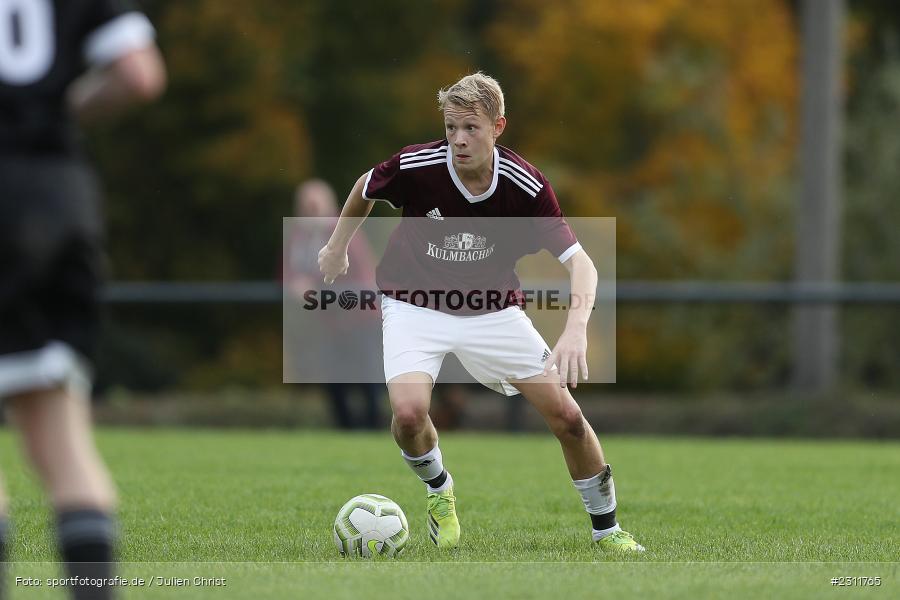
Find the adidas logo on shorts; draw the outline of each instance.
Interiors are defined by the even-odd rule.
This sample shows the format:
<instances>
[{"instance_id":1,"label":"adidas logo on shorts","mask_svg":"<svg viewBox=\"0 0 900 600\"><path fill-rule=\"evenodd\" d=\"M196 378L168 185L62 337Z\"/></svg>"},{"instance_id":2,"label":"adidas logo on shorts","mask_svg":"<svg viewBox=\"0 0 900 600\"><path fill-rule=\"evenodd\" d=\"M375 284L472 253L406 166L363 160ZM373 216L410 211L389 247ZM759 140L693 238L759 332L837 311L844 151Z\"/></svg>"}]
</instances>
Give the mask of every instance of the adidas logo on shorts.
<instances>
[{"instance_id":1,"label":"adidas logo on shorts","mask_svg":"<svg viewBox=\"0 0 900 600\"><path fill-rule=\"evenodd\" d=\"M545 349L542 356L541 361L541 362L545 362L549 357L551 353L549 350L550 349Z\"/></svg>"},{"instance_id":2,"label":"adidas logo on shorts","mask_svg":"<svg viewBox=\"0 0 900 600\"><path fill-rule=\"evenodd\" d=\"M428 217L437 220L444 220L444 218L437 207L426 213Z\"/></svg>"}]
</instances>

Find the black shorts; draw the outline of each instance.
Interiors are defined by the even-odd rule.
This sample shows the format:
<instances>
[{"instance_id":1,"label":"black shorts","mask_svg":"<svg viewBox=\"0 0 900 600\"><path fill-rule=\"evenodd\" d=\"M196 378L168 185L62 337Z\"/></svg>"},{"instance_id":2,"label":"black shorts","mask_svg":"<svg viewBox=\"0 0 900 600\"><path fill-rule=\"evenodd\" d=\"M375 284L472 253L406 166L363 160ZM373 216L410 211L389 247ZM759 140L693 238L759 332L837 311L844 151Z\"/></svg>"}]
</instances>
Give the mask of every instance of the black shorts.
<instances>
[{"instance_id":1,"label":"black shorts","mask_svg":"<svg viewBox=\"0 0 900 600\"><path fill-rule=\"evenodd\" d=\"M98 330L100 287L105 264L102 249L102 226L99 185L92 169L81 160L65 157L24 157L0 155L0 365L21 364L21 359L49 346L64 347L66 351L73 350L83 359L92 358Z\"/></svg>"}]
</instances>

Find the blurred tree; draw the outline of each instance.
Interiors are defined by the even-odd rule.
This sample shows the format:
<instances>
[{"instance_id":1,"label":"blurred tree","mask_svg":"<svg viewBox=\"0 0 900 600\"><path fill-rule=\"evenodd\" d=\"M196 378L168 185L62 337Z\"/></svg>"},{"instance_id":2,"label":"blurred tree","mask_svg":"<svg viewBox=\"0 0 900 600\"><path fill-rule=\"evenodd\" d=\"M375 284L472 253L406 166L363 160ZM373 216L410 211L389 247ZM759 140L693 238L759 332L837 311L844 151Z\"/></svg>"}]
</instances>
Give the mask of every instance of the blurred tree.
<instances>
[{"instance_id":1,"label":"blurred tree","mask_svg":"<svg viewBox=\"0 0 900 600\"><path fill-rule=\"evenodd\" d=\"M311 140L306 116L285 91L296 76L291 68L312 50L307 41L312 38L307 4L263 1L250 4L204 0L165 0L147 5L169 68L170 86L164 101L148 111L92 133L90 149L96 155L108 189L107 207L113 278L121 280L221 280L274 278L280 253L281 220L290 205L293 185L310 172ZM275 382L272 365L280 365L280 344L259 332L280 330L280 310L252 314L223 307L146 308L142 310L116 311L120 319L106 338L100 358L109 386L128 385L153 389L154 383L133 374L166 372L156 384L183 385L194 381L245 382L247 371L257 373L257 381ZM238 372L229 358L237 347L253 358ZM121 363L128 355L159 368L124 368Z\"/></svg>"},{"instance_id":2,"label":"blurred tree","mask_svg":"<svg viewBox=\"0 0 900 600\"><path fill-rule=\"evenodd\" d=\"M291 185L308 172L310 142L303 113L288 103L282 89L287 78L286 50L289 36L306 37L295 28L305 26L302 10L276 2L233 3L210 0L157 1L152 12L170 72L170 89L160 106L93 134L93 146L109 188L108 208L111 252L116 279L237 279L273 274L272 257L278 255L280 219L289 203Z\"/></svg>"},{"instance_id":3,"label":"blurred tree","mask_svg":"<svg viewBox=\"0 0 900 600\"><path fill-rule=\"evenodd\" d=\"M900 277L900 239L896 234L896 224L900 219L900 205L897 201L900 190L900 139L895 128L885 124L900 122L900 4L858 0L850 5L857 10L850 64L848 111L845 137L846 173L845 236L842 261L845 279L856 281L898 281ZM844 377L851 383L875 388L898 387L900 380L896 367L900 357L900 342L894 332L900 329L900 316L896 307L864 308L845 310L842 326L844 343Z\"/></svg>"},{"instance_id":4,"label":"blurred tree","mask_svg":"<svg viewBox=\"0 0 900 600\"><path fill-rule=\"evenodd\" d=\"M617 3L594 0L479 0L352 2L348 0L225 2L218 0L156 0L146 2L169 65L171 84L166 100L148 111L91 133L90 143L107 183L111 263L115 279L255 279L275 277L282 217L290 214L292 186L307 176L324 176L343 194L361 173L407 144L439 138L443 134L434 96L437 89L478 68L497 76L506 91L510 125L501 141L521 152L550 177L569 215L618 217L618 271L621 278L788 279L791 271L795 107L797 102L796 29L789 0L664 0ZM619 381L641 387L759 386L782 382L785 314L776 309L625 308L619 311ZM851 59L864 66L851 72L846 273L852 278L889 277L895 254L880 199L897 184L891 120L894 77L887 70L872 78L887 52L883 38L899 20L893 3L853 0L861 51ZM147 336L146 348L176 358L164 362L167 382L207 387L226 381L271 381L280 356L276 335L281 322L277 309L249 317L245 310L130 311L118 337L125 356L139 346L130 338ZM175 378L170 367L183 365L184 373ZM868 160L877 146L880 159Z\"/></svg>"},{"instance_id":5,"label":"blurred tree","mask_svg":"<svg viewBox=\"0 0 900 600\"><path fill-rule=\"evenodd\" d=\"M150 111L91 132L90 149L97 157L109 190L107 207L113 277L120 280L193 280L264 279L274 276L280 254L281 218L291 214L293 186L311 175L326 177L344 191L362 172L407 144L432 139L443 134L434 96L437 89L473 68L473 42L463 24L472 20L472 3L460 2L312 2L288 3L266 0L247 4L209 0L158 0L145 6L156 26L169 69L170 87L164 102ZM157 340L145 345L190 366L175 383L211 386L217 381L246 381L256 376L274 383L271 365L280 366L280 344L275 336L260 334L259 328L280 329L277 313L267 310L267 318L235 319L228 309L205 311L187 308L168 314L165 323L182 334L180 348L163 351L174 344L154 312L129 312L130 332ZM126 337L110 335L104 357L130 355ZM234 357L247 361L237 370Z\"/></svg>"},{"instance_id":6,"label":"blurred tree","mask_svg":"<svg viewBox=\"0 0 900 600\"><path fill-rule=\"evenodd\" d=\"M506 50L509 66L505 83L510 99L510 142L547 169L571 214L622 217L619 222L619 274L629 278L669 277L766 278L787 276L791 263L783 259L790 247L789 231L784 223L789 204L786 192L793 164L796 91L796 35L787 4L779 0L702 1L674 0L609 4L590 0L567 0L549 3L532 1L510 3L491 32L491 43Z\"/></svg>"},{"instance_id":7,"label":"blurred tree","mask_svg":"<svg viewBox=\"0 0 900 600\"><path fill-rule=\"evenodd\" d=\"M617 272L622 279L780 279L789 277L792 262L791 185L795 148L794 122L797 97L796 33L789 5L781 0L669 0L622 3L570 0L550 3L532 0L505 3L488 41L508 58L504 82L509 100L510 125L506 140L547 172L569 214L617 217ZM654 310L627 307L619 311L617 345L620 384L669 388L773 385L783 376L783 357L771 351L783 340L784 315L770 311L702 309L695 307Z\"/></svg>"},{"instance_id":8,"label":"blurred tree","mask_svg":"<svg viewBox=\"0 0 900 600\"><path fill-rule=\"evenodd\" d=\"M317 175L333 183L341 196L348 191L359 175L409 144L433 140L443 136L442 122L436 111L436 91L442 86L455 80L477 64L477 48L463 25L467 2L407 2L403 0L386 0L378 3L356 2L313 2L312 17L316 34L309 59L293 89L309 118L311 134L314 141L313 169Z\"/></svg>"}]
</instances>

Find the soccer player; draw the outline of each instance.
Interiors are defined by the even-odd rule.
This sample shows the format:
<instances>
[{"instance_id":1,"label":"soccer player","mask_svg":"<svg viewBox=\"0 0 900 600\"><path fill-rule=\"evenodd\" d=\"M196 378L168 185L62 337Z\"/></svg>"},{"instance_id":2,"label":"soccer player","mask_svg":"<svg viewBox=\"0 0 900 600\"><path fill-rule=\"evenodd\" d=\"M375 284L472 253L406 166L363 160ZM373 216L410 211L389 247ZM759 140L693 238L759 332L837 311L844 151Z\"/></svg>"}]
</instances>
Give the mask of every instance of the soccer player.
<instances>
[{"instance_id":1,"label":"soccer player","mask_svg":"<svg viewBox=\"0 0 900 600\"><path fill-rule=\"evenodd\" d=\"M98 295L102 269L100 201L97 180L78 148L75 120L91 121L158 97L165 85L165 72L151 23L126 0L7 0L0 3L0 393L10 421L20 430L25 452L44 485L56 514L57 542L70 577L109 577L116 531L114 487L92 440L89 403L91 376L90 362L98 322ZM6 497L0 493L0 559L7 560L8 524ZM74 598L109 598L110 587L72 586Z\"/></svg>"},{"instance_id":2,"label":"soccer player","mask_svg":"<svg viewBox=\"0 0 900 600\"><path fill-rule=\"evenodd\" d=\"M319 254L319 265L327 284L348 270L347 244L378 198L403 211L403 220L391 239L376 275L382 292L384 367L393 413L392 432L407 464L427 486L428 523L432 541L440 548L456 548L460 535L452 477L445 467L436 431L429 417L430 394L444 356L451 351L478 381L506 395L521 393L538 410L560 442L568 470L590 516L593 540L599 548L620 554L645 550L617 523L615 491L610 467L605 461L599 441L567 387L576 387L579 375L587 379L587 327L597 282L597 271L565 221L552 188L541 172L509 149L495 143L506 127L503 92L496 80L478 72L437 93L447 139L407 147L359 178L350 193L332 237ZM493 311L480 304L472 317L448 313L449 289L443 308L434 294L421 303L412 299L411 285L418 290L441 275L465 282L465 293L484 288L518 291L515 263L520 256L539 250L508 235L489 247L487 237L497 238L496 217L533 218L537 244L553 252L570 274L572 296L583 300L571 306L564 331L551 352L518 304ZM468 227L485 230L441 238L450 241L442 248L428 241L427 223L438 227L443 220L465 219ZM491 266L480 270L473 265L490 260ZM397 235L407 221L419 223Z\"/></svg>"}]
</instances>

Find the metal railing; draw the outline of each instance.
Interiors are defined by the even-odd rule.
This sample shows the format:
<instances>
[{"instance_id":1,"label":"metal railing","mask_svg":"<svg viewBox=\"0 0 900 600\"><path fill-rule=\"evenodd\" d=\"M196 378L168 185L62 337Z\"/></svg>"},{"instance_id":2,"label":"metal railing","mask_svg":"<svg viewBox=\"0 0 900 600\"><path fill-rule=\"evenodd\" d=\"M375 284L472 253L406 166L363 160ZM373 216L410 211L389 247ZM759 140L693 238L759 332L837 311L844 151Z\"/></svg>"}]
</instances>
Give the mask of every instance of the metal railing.
<instances>
[{"instance_id":1,"label":"metal railing","mask_svg":"<svg viewBox=\"0 0 900 600\"><path fill-rule=\"evenodd\" d=\"M734 303L829 304L900 304L900 283L865 282L849 283L718 282L696 281L618 281L615 287L615 300L621 303ZM104 301L115 304L272 304L282 302L282 286L276 281L237 281L233 282L113 282L104 289ZM552 289L568 291L569 281L564 280L557 282L545 282L531 289ZM600 286L599 297L604 298L604 286Z\"/></svg>"}]
</instances>

